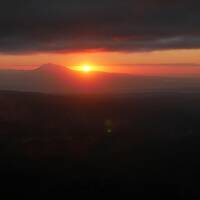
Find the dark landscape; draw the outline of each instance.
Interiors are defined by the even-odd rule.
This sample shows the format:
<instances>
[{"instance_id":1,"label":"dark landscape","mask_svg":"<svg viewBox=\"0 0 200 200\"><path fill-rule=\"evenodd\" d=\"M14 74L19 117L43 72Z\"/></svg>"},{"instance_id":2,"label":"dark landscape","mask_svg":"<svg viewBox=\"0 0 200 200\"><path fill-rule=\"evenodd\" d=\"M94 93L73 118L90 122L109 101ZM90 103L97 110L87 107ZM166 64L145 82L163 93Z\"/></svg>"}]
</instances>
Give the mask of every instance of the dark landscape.
<instances>
[{"instance_id":1,"label":"dark landscape","mask_svg":"<svg viewBox=\"0 0 200 200\"><path fill-rule=\"evenodd\" d=\"M151 196L162 198L177 198L197 196L199 192L199 186L198 182L200 177L199 171L200 139L199 135L200 129L200 94L156 93L142 93L127 95L56 95L5 91L0 93L0 162L1 192L14 192L24 194L36 194L53 195L74 193L75 194L116 194L120 193L145 196Z\"/></svg>"}]
</instances>

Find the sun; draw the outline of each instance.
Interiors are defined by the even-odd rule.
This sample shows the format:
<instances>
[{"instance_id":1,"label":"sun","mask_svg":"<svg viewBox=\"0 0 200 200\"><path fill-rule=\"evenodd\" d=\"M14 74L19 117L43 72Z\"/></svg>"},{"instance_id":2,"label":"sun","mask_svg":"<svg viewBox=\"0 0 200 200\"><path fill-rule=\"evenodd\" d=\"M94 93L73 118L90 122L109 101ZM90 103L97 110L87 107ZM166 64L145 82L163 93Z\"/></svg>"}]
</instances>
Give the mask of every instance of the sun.
<instances>
[{"instance_id":1,"label":"sun","mask_svg":"<svg viewBox=\"0 0 200 200\"><path fill-rule=\"evenodd\" d=\"M82 68L83 71L87 73L91 71L92 70L91 66L87 65L84 65Z\"/></svg>"}]
</instances>

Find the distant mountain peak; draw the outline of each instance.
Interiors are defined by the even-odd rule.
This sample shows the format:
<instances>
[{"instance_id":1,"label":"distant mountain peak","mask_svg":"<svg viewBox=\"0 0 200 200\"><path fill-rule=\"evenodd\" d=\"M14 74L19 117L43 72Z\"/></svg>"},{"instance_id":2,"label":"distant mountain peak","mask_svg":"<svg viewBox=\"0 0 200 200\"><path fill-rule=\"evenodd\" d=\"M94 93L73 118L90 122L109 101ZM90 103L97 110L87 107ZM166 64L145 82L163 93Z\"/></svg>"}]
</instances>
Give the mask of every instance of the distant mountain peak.
<instances>
[{"instance_id":1,"label":"distant mountain peak","mask_svg":"<svg viewBox=\"0 0 200 200\"><path fill-rule=\"evenodd\" d=\"M70 69L64 66L51 63L46 63L48 64L44 64L40 66L40 67L35 70L39 71L50 72L62 71L66 71L70 70L71 71Z\"/></svg>"}]
</instances>

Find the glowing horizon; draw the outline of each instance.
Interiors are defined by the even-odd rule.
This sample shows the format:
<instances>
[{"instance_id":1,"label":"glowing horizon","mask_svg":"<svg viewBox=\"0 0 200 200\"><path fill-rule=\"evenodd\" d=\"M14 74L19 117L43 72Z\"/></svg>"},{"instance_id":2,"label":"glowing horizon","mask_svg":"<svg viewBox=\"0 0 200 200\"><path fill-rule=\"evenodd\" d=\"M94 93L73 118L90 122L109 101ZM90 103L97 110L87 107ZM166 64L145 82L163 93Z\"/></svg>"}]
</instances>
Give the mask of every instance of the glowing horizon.
<instances>
[{"instance_id":1,"label":"glowing horizon","mask_svg":"<svg viewBox=\"0 0 200 200\"><path fill-rule=\"evenodd\" d=\"M28 70L36 68L45 63L53 63L65 66L75 70L82 70L84 63L89 63L86 65L92 66L92 71L100 71L122 73L140 74L153 75L163 75L190 74L200 74L200 50L170 50L164 51L142 52L129 53L121 52L90 52L69 53L65 54L51 53L45 53L25 55L0 55L0 69L19 69Z\"/></svg>"}]
</instances>

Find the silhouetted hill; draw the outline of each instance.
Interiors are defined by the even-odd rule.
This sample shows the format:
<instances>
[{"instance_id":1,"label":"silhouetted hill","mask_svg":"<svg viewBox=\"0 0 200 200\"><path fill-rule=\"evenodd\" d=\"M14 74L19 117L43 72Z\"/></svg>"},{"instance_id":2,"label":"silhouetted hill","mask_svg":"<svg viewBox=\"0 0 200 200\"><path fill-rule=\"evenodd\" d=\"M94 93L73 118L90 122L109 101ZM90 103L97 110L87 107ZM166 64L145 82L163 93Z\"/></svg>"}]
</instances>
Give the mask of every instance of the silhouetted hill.
<instances>
[{"instance_id":1,"label":"silhouetted hill","mask_svg":"<svg viewBox=\"0 0 200 200\"><path fill-rule=\"evenodd\" d=\"M138 76L134 75L100 72L95 71L90 73L84 73L79 71L75 71L63 66L47 63L34 70L28 71L23 70L19 71L15 70L0 70L0 90L18 91L35 92L58 94L97 94L108 93L125 94L141 92L159 92L163 91L174 92L172 91L181 92L200 92L200 82L199 78L175 77L166 77Z\"/></svg>"},{"instance_id":2,"label":"silhouetted hill","mask_svg":"<svg viewBox=\"0 0 200 200\"><path fill-rule=\"evenodd\" d=\"M48 63L43 65L42 65L34 70L32 71L43 73L41 72L46 73L72 73L73 70L71 70L68 68L64 66L60 65L52 64L53 63Z\"/></svg>"}]
</instances>

